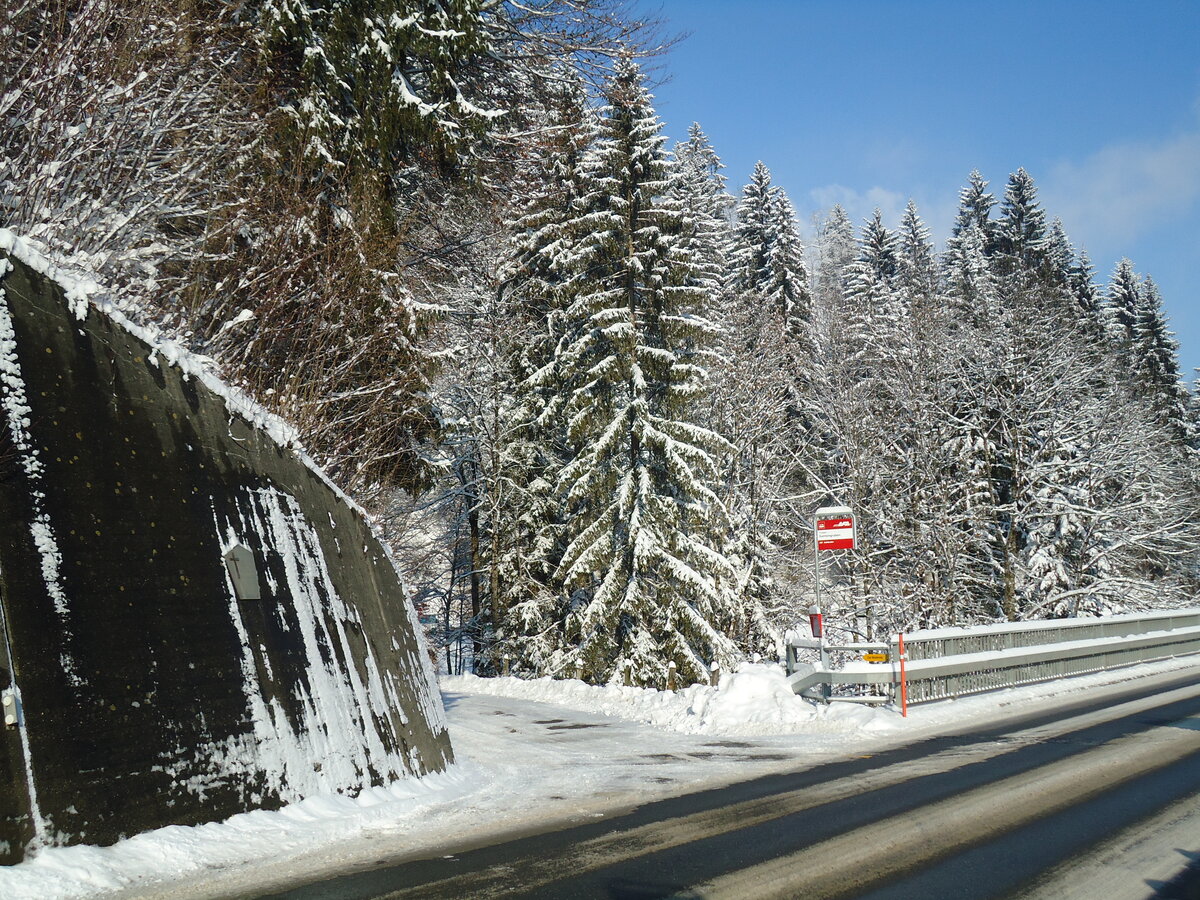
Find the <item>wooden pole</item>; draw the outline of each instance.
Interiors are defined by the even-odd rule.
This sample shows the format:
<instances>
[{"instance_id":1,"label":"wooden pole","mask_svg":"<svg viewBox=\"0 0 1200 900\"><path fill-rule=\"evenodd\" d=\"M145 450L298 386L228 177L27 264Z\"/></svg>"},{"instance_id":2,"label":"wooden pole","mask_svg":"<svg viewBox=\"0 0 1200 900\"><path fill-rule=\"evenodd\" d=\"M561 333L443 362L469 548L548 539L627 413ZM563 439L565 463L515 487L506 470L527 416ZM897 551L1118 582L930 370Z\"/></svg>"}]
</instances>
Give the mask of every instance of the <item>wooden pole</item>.
<instances>
[{"instance_id":1,"label":"wooden pole","mask_svg":"<svg viewBox=\"0 0 1200 900\"><path fill-rule=\"evenodd\" d=\"M906 671L906 655L905 651L903 633L899 633L898 638L898 651L900 667L900 689L901 697L902 717L907 717L907 694Z\"/></svg>"}]
</instances>

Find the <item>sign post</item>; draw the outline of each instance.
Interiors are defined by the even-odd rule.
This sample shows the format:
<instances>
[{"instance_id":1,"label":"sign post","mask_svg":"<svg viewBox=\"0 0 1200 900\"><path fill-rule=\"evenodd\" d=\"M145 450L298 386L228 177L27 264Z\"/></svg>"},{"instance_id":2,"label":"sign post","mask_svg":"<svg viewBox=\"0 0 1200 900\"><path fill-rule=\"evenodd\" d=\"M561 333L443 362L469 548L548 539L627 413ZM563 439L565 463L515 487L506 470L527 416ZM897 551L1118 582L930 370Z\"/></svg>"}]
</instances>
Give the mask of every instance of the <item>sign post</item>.
<instances>
[{"instance_id":1,"label":"sign post","mask_svg":"<svg viewBox=\"0 0 1200 900\"><path fill-rule=\"evenodd\" d=\"M820 607L820 567L819 560L821 552L831 550L854 549L856 545L856 529L854 516L850 507L840 506L818 508L814 514L814 572L815 588L814 592L815 606Z\"/></svg>"},{"instance_id":2,"label":"sign post","mask_svg":"<svg viewBox=\"0 0 1200 900\"><path fill-rule=\"evenodd\" d=\"M828 662L820 604L820 552L831 550L854 549L856 536L854 517L851 509L843 505L818 508L814 514L813 528L814 538L814 604L810 611L810 625L814 635L820 642L820 655L822 668L828 668ZM830 687L827 683L824 687L826 701L828 701Z\"/></svg>"}]
</instances>

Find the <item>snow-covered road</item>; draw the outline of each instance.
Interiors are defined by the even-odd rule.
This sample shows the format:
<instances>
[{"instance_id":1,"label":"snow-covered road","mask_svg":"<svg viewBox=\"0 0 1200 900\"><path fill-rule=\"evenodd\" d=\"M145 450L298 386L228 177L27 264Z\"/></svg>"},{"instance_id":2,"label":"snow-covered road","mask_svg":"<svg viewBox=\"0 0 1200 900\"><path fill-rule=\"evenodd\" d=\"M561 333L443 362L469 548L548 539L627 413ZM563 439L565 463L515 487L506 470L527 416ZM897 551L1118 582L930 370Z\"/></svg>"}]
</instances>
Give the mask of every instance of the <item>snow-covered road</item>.
<instances>
[{"instance_id":1,"label":"snow-covered road","mask_svg":"<svg viewBox=\"0 0 1200 900\"><path fill-rule=\"evenodd\" d=\"M576 682L521 682L514 679L445 678L443 692L458 761L451 772L368 792L359 798L317 797L276 812L252 812L212 825L167 828L127 839L113 847L49 848L23 864L0 871L0 895L8 900L38 900L88 896L185 899L259 895L299 882L429 854L451 843L458 849L492 843L502 836L549 830L620 813L653 800L740 781L773 772L877 753L884 748L1002 716L1023 713L1113 689L1101 686L1178 670L1196 661L1175 661L916 708L906 721L891 709L869 709L847 704L822 707L780 691L783 676L763 666L726 678L719 689L695 688L673 693L624 688L592 688Z\"/></svg>"}]
</instances>

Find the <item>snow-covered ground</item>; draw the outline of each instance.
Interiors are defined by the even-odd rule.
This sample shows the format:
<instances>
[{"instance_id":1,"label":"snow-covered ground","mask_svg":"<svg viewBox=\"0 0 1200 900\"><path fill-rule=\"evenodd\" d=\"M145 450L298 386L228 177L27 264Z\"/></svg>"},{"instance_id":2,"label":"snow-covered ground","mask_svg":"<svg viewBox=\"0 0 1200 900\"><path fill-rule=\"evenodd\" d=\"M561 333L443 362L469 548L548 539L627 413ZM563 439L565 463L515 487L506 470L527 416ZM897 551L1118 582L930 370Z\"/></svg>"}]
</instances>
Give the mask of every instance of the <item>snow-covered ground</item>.
<instances>
[{"instance_id":1,"label":"snow-covered ground","mask_svg":"<svg viewBox=\"0 0 1200 900\"><path fill-rule=\"evenodd\" d=\"M451 842L482 842L497 834L604 816L650 800L866 752L1006 714L1040 708L1055 700L1077 700L1081 691L1103 692L1103 686L1198 664L1195 659L1172 661L912 708L906 720L895 710L840 704L825 707L791 695L780 668L749 665L723 679L718 689L696 686L674 693L623 687L598 688L570 681L444 677L441 685L458 762L449 772L370 791L353 799L340 796L315 797L274 812L255 811L208 825L164 828L102 848L84 846L46 849L19 866L0 869L0 896L8 900L49 900L68 897L181 898L217 897L268 890L300 875L315 879L357 865L435 851Z\"/></svg>"}]
</instances>

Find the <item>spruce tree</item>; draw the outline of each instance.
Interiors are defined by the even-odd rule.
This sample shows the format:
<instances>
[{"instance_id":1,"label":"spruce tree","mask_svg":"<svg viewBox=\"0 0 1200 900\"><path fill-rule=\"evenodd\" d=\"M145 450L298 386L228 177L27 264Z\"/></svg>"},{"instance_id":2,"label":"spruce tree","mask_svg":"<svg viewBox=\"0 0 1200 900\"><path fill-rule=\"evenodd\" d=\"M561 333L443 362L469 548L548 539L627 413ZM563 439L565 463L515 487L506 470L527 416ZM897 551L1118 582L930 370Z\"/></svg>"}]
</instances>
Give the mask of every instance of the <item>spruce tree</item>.
<instances>
[{"instance_id":1,"label":"spruce tree","mask_svg":"<svg viewBox=\"0 0 1200 900\"><path fill-rule=\"evenodd\" d=\"M943 266L946 290L955 321L970 330L983 331L993 324L998 300L995 278L986 256L986 238L978 226L972 223L948 245Z\"/></svg>"},{"instance_id":2,"label":"spruce tree","mask_svg":"<svg viewBox=\"0 0 1200 900\"><path fill-rule=\"evenodd\" d=\"M494 54L478 0L447 0L435 4L400 0L351 0L335 4L320 4L307 0L265 0L259 14L259 39L302 157L329 177L346 164L390 168L421 156L438 167L452 166L467 140L482 133L501 111L488 108L481 70Z\"/></svg>"},{"instance_id":3,"label":"spruce tree","mask_svg":"<svg viewBox=\"0 0 1200 900\"><path fill-rule=\"evenodd\" d=\"M732 215L736 200L726 191L726 178L722 173L723 163L697 122L689 127L688 141L675 144L674 153L676 164L671 177L670 196L679 203L688 222L685 229L695 263L693 279L718 305L723 306L722 298L724 286L728 281L732 241Z\"/></svg>"},{"instance_id":4,"label":"spruce tree","mask_svg":"<svg viewBox=\"0 0 1200 900\"><path fill-rule=\"evenodd\" d=\"M768 253L769 282L766 286L766 298L775 308L781 311L790 333L799 347L811 349L812 301L804 247L797 231L795 211L785 192L780 188L776 188L769 199L767 213L771 241Z\"/></svg>"},{"instance_id":5,"label":"spruce tree","mask_svg":"<svg viewBox=\"0 0 1200 900\"><path fill-rule=\"evenodd\" d=\"M853 225L841 205L835 205L817 227L818 263L814 279L814 308L817 314L814 318L814 377L820 372L843 368L849 350L845 334L852 323L847 322L849 309L848 293L857 251L857 242ZM816 469L826 470L836 451L832 444L832 434L826 429L823 439L821 455L824 460ZM829 385L814 389L814 399L820 400Z\"/></svg>"},{"instance_id":6,"label":"spruce tree","mask_svg":"<svg viewBox=\"0 0 1200 900\"><path fill-rule=\"evenodd\" d=\"M1046 241L1046 270L1048 278L1052 283L1065 289L1070 289L1072 274L1076 264L1074 249L1060 219L1056 218L1051 222Z\"/></svg>"},{"instance_id":7,"label":"spruce tree","mask_svg":"<svg viewBox=\"0 0 1200 900\"><path fill-rule=\"evenodd\" d=\"M898 236L897 257L897 287L905 294L908 305L931 304L938 288L939 274L933 244L928 230L918 213L914 202L909 200L901 220Z\"/></svg>"},{"instance_id":8,"label":"spruce tree","mask_svg":"<svg viewBox=\"0 0 1200 900\"><path fill-rule=\"evenodd\" d=\"M1140 279L1134 271L1132 263L1127 259L1122 259L1118 264L1111 278L1105 305L1109 335L1116 347L1123 351L1133 347L1134 331L1139 309L1142 305Z\"/></svg>"},{"instance_id":9,"label":"spruce tree","mask_svg":"<svg viewBox=\"0 0 1200 900\"><path fill-rule=\"evenodd\" d=\"M1167 428L1181 444L1185 444L1190 435L1188 416L1188 390L1181 380L1178 359L1178 344L1169 330L1158 289L1152 278L1146 277L1143 282L1133 329L1133 372L1137 390L1148 404L1156 421Z\"/></svg>"},{"instance_id":10,"label":"spruce tree","mask_svg":"<svg viewBox=\"0 0 1200 900\"><path fill-rule=\"evenodd\" d=\"M566 604L553 577L562 553L562 514L555 482L569 455L563 409L565 388L552 361L564 328L563 317L578 283L563 251L574 239L571 223L585 190L581 170L583 155L596 136L596 124L581 83L568 72L554 72L547 80L553 87L543 134L528 174L530 198L512 225L512 257L501 273L511 315L525 326L517 331L521 344L504 349L510 354L513 402L511 414L517 423L516 436L505 449L501 477L511 487L500 524L510 535L498 560L501 575L496 606L497 635L496 656L507 657L513 672L544 673L559 649Z\"/></svg>"},{"instance_id":11,"label":"spruce tree","mask_svg":"<svg viewBox=\"0 0 1200 900\"><path fill-rule=\"evenodd\" d=\"M1085 250L1080 253L1070 272L1068 285L1070 293L1077 305L1079 318L1090 341L1098 347L1102 345L1105 331L1104 308L1101 293L1095 282L1095 270Z\"/></svg>"},{"instance_id":12,"label":"spruce tree","mask_svg":"<svg viewBox=\"0 0 1200 900\"><path fill-rule=\"evenodd\" d=\"M743 295L743 302L758 302L767 304L785 325L798 348L811 349L812 300L804 248L797 230L794 209L785 192L772 183L769 169L760 161L756 166L738 204L733 255L732 286Z\"/></svg>"},{"instance_id":13,"label":"spruce tree","mask_svg":"<svg viewBox=\"0 0 1200 900\"><path fill-rule=\"evenodd\" d=\"M844 209L839 205L835 205L820 225L818 232L817 246L819 261L815 279L816 301L825 310L832 311L840 309L844 300L849 267L855 258L857 250L854 227Z\"/></svg>"},{"instance_id":14,"label":"spruce tree","mask_svg":"<svg viewBox=\"0 0 1200 900\"><path fill-rule=\"evenodd\" d=\"M989 218L995 203L995 197L987 191L988 184L977 170L973 170L969 176L968 184L959 193L959 208L948 245L952 248L956 239L973 225L983 238L984 254L990 256L993 249L995 223Z\"/></svg>"},{"instance_id":15,"label":"spruce tree","mask_svg":"<svg viewBox=\"0 0 1200 900\"><path fill-rule=\"evenodd\" d=\"M670 662L685 681L704 680L713 661L727 669L740 655L729 634L746 614L733 603L733 570L719 549L729 524L714 488L720 455L730 449L723 438L696 423L694 412L704 390L706 349L715 330L698 312L708 299L695 283L695 267L679 202L669 197L670 169L659 124L637 65L622 59L607 90L597 140L581 166L585 190L568 225L573 237L560 260L570 273L571 305L564 311L564 329L551 365L568 393L564 409L570 458L555 482L564 506L564 553L554 578L570 605L550 670L601 683L620 679L627 666L637 684L664 684Z\"/></svg>"},{"instance_id":16,"label":"spruce tree","mask_svg":"<svg viewBox=\"0 0 1200 900\"><path fill-rule=\"evenodd\" d=\"M778 606L781 600L771 568L799 539L784 498L802 492L796 482L812 416L809 377L812 365L813 337L812 302L804 248L798 234L794 210L783 189L771 183L770 171L760 161L743 191L737 210L729 313L724 324L724 351L716 397L720 426L737 447L726 474L726 499L734 519L733 537L728 554L738 570L738 591L750 609Z\"/></svg>"},{"instance_id":17,"label":"spruce tree","mask_svg":"<svg viewBox=\"0 0 1200 900\"><path fill-rule=\"evenodd\" d=\"M857 259L849 268L844 329L846 344L852 359L856 359L859 377L869 376L879 359L891 353L890 340L899 326L901 302L896 290L899 267L896 235L883 225L881 212L877 209L863 227Z\"/></svg>"},{"instance_id":18,"label":"spruce tree","mask_svg":"<svg viewBox=\"0 0 1200 900\"><path fill-rule=\"evenodd\" d=\"M737 202L726 190L727 179L722 173L724 165L698 123L690 125L688 140L674 145L674 166L669 167L667 201L678 206L683 217L681 233L693 265L689 283L704 294L705 306L699 310L727 335L736 312L731 297L735 280L732 268L734 255L734 210Z\"/></svg>"},{"instance_id":19,"label":"spruce tree","mask_svg":"<svg viewBox=\"0 0 1200 900\"><path fill-rule=\"evenodd\" d=\"M1047 230L1044 212L1038 202L1036 188L1032 178L1022 167L1009 178L1001 208L1000 215L995 225L996 255L1011 258L1010 266L1019 266L1029 272L1039 272L1047 257Z\"/></svg>"},{"instance_id":20,"label":"spruce tree","mask_svg":"<svg viewBox=\"0 0 1200 900\"><path fill-rule=\"evenodd\" d=\"M735 290L755 293L765 298L773 281L771 254L776 216L772 208L773 187L769 170L760 160L756 165L737 205L737 222L735 228L734 270L732 276Z\"/></svg>"}]
</instances>

